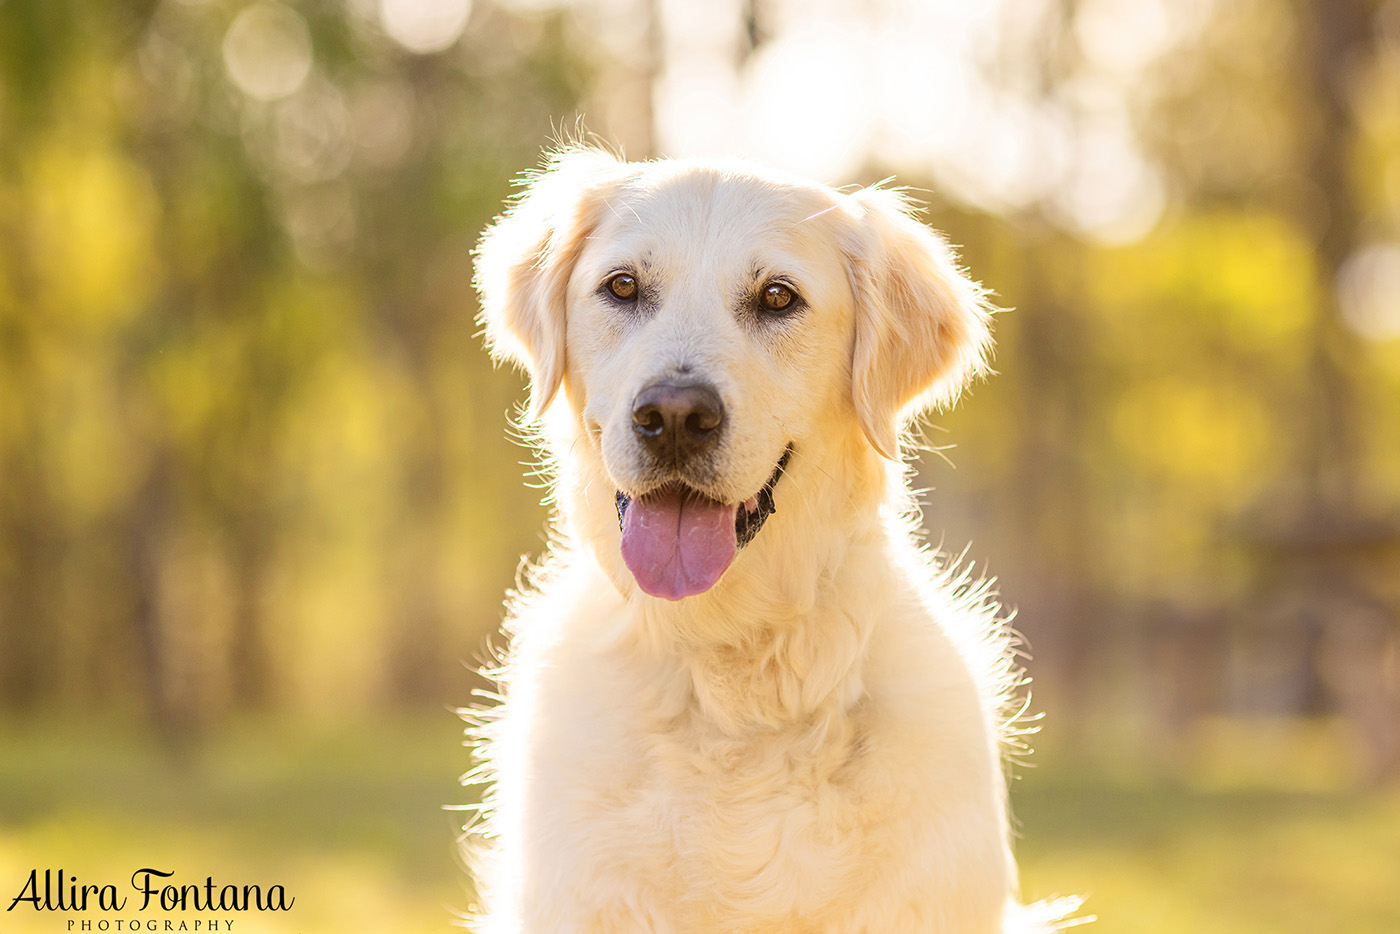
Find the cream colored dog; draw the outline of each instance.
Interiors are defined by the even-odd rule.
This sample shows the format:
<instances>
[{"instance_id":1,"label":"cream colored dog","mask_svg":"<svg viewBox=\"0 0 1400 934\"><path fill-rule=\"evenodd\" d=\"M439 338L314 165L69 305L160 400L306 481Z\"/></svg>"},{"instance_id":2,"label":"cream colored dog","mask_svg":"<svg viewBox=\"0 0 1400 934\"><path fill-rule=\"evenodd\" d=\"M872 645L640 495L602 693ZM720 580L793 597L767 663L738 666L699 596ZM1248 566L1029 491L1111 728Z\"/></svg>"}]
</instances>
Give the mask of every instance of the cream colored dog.
<instances>
[{"instance_id":1,"label":"cream colored dog","mask_svg":"<svg viewBox=\"0 0 1400 934\"><path fill-rule=\"evenodd\" d=\"M982 366L989 343L988 309L941 239L911 218L899 194L872 189L849 194L738 162L622 162L592 149L560 152L483 238L476 270L491 351L526 367L532 378L531 411L554 463L559 536L510 607L501 705L478 713L479 779L490 784L472 852L482 906L477 929L494 934L799 934L979 934L1050 929L1064 906L1017 906L1000 748L1010 729L1008 701L1019 679L1007 633L983 590L953 579L915 539L899 444L903 421L932 404L949 402Z\"/></svg>"}]
</instances>

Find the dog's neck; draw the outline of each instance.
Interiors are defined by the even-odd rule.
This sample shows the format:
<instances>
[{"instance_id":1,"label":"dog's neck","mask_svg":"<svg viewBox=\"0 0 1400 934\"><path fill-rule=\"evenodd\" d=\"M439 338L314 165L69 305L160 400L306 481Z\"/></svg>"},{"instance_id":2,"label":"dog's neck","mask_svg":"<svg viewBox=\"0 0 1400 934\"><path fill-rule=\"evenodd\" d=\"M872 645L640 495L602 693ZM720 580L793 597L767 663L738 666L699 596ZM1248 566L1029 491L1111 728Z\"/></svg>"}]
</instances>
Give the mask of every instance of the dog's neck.
<instances>
[{"instance_id":1,"label":"dog's neck","mask_svg":"<svg viewBox=\"0 0 1400 934\"><path fill-rule=\"evenodd\" d=\"M709 592L673 602L642 594L621 560L612 486L602 471L574 457L559 478L559 506L583 549L591 554L631 610L621 648L656 682L658 711L702 716L729 736L789 727L824 729L862 697L861 664L872 621L879 618L878 606L893 598L889 543L904 487L898 469L875 453L857 432L817 444L795 445L793 457L774 493L777 511Z\"/></svg>"}]
</instances>

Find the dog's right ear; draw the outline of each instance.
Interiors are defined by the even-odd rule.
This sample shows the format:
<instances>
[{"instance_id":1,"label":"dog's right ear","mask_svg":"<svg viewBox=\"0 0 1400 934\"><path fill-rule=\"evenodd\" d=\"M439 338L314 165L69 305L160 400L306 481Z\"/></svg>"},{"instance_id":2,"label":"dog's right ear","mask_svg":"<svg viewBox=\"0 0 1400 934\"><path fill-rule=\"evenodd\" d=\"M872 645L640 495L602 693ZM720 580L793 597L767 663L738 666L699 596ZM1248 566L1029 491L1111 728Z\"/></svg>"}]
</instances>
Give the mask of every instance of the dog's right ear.
<instances>
[{"instance_id":1,"label":"dog's right ear","mask_svg":"<svg viewBox=\"0 0 1400 934\"><path fill-rule=\"evenodd\" d=\"M521 197L484 232L476 250L475 283L481 299L480 317L492 357L509 360L527 370L532 380L528 420L538 420L556 396L564 377L567 288L572 269L605 203L604 194L625 164L597 148L573 148L552 154L543 170L531 178Z\"/></svg>"}]
</instances>

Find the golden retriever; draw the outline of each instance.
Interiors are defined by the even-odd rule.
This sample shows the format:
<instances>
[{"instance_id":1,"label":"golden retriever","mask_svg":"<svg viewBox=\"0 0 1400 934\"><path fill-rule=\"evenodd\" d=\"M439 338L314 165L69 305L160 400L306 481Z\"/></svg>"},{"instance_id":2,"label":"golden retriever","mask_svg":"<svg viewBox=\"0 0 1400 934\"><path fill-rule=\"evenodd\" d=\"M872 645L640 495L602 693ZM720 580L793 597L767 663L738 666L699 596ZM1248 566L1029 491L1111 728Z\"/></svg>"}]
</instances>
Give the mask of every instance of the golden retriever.
<instances>
[{"instance_id":1,"label":"golden retriever","mask_svg":"<svg viewBox=\"0 0 1400 934\"><path fill-rule=\"evenodd\" d=\"M627 162L578 146L559 153L483 236L476 259L483 322L492 353L527 368L532 382L529 414L552 461L558 535L510 604L499 705L476 713L479 766L471 777L490 785L468 846L481 900L475 927L491 934L981 934L1052 929L1071 904L1018 906L1002 762L1019 674L1008 633L984 589L956 577L917 542L901 452L903 425L920 410L950 401L983 366L989 343L989 308L939 236L912 218L899 193L868 189L849 194L738 161Z\"/></svg>"}]
</instances>

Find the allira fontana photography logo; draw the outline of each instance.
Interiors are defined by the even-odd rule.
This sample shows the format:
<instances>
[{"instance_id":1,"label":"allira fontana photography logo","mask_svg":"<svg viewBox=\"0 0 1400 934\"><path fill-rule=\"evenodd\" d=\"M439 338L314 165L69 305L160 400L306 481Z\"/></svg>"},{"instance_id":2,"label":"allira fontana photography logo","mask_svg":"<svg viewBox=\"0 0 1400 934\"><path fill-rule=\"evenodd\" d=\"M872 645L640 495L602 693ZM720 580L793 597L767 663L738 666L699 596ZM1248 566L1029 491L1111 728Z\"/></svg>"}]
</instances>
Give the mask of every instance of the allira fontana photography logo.
<instances>
[{"instance_id":1,"label":"allira fontana photography logo","mask_svg":"<svg viewBox=\"0 0 1400 934\"><path fill-rule=\"evenodd\" d=\"M208 915L290 910L295 902L282 884L220 884L210 875L201 882L181 882L174 880L175 872L143 867L132 872L128 885L87 882L63 869L32 869L6 908L7 912L24 911L123 913L120 918L70 919L66 929L78 931L233 931L233 919ZM154 912L164 914L198 912L199 918L149 918ZM145 913L148 917L138 918L135 913Z\"/></svg>"}]
</instances>

